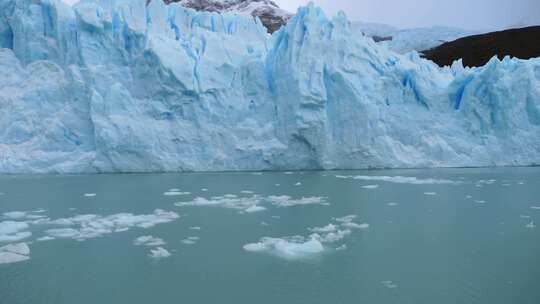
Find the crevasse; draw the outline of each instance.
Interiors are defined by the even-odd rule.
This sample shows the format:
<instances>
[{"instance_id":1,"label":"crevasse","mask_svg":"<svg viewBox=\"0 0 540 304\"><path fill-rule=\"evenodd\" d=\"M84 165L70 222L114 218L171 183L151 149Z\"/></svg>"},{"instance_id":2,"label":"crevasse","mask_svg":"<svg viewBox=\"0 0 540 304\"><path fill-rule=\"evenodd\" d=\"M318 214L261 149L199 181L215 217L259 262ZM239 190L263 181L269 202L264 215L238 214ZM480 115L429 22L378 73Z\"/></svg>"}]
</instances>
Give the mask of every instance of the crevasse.
<instances>
[{"instance_id":1,"label":"crevasse","mask_svg":"<svg viewBox=\"0 0 540 304\"><path fill-rule=\"evenodd\" d=\"M540 60L492 59L485 67L469 69L457 62L451 67L441 68L413 53L399 55L352 31L344 14L329 19L314 4L301 8L287 26L270 36L260 22L248 17L198 12L174 4L166 5L156 0L146 7L145 0L84 0L72 8L57 0L0 0L0 173L133 172L308 169L333 169L527 165L540 164Z\"/></svg>"}]
</instances>

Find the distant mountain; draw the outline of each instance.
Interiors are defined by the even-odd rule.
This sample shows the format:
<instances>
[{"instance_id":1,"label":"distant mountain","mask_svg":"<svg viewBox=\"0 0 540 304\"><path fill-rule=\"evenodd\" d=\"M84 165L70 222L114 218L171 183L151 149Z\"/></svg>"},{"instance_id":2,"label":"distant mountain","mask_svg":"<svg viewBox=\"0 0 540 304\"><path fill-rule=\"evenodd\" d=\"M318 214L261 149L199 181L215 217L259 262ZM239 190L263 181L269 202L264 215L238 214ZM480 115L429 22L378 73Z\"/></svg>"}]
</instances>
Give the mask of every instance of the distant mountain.
<instances>
[{"instance_id":1,"label":"distant mountain","mask_svg":"<svg viewBox=\"0 0 540 304\"><path fill-rule=\"evenodd\" d=\"M527 59L540 57L540 26L533 26L524 28L507 30L472 36L462 38L451 42L445 43L435 48L428 50L422 52L426 58L431 60L441 66L451 65L455 60L462 59L464 66L475 67L485 65L493 56L497 56L501 59L505 56L516 57L522 59Z\"/></svg>"},{"instance_id":2,"label":"distant mountain","mask_svg":"<svg viewBox=\"0 0 540 304\"><path fill-rule=\"evenodd\" d=\"M274 2L270 0L164 0L166 4L176 2L182 5L182 6L194 9L198 11L203 11L223 13L229 13L241 15L247 15L259 18L270 34L276 31L285 24L294 15L282 9Z\"/></svg>"},{"instance_id":3,"label":"distant mountain","mask_svg":"<svg viewBox=\"0 0 540 304\"><path fill-rule=\"evenodd\" d=\"M373 38L377 42L386 45L392 50L399 53L407 53L413 51L420 51L433 48L446 42L455 40L459 38L476 34L477 32L465 30L457 28L438 26L427 28L400 29L387 25L378 23L352 22L352 29L357 32Z\"/></svg>"}]
</instances>

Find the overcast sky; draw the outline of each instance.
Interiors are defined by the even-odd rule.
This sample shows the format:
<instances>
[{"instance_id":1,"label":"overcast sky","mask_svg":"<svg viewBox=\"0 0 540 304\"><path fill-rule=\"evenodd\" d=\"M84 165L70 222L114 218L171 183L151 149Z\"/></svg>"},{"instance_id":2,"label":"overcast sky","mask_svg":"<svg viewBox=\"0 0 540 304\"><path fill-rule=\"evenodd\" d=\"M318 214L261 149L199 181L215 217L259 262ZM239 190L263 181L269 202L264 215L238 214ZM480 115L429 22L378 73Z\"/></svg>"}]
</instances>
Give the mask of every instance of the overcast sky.
<instances>
[{"instance_id":1,"label":"overcast sky","mask_svg":"<svg viewBox=\"0 0 540 304\"><path fill-rule=\"evenodd\" d=\"M404 28L443 25L472 29L483 29L500 28L525 22L540 24L540 0L313 0L316 4L322 7L326 13L332 15L339 10L345 11L350 20L384 23ZM310 0L273 0L283 8L294 12L298 6L307 4Z\"/></svg>"},{"instance_id":2,"label":"overcast sky","mask_svg":"<svg viewBox=\"0 0 540 304\"><path fill-rule=\"evenodd\" d=\"M345 11L350 20L383 23L403 28L422 27L437 25L443 25L469 29L497 29L520 24L540 24L540 0L313 0L317 5L321 6L328 15L333 15L340 10ZM311 0L274 0L281 7L294 13L298 6L307 4ZM72 3L79 0L63 0Z\"/></svg>"}]
</instances>

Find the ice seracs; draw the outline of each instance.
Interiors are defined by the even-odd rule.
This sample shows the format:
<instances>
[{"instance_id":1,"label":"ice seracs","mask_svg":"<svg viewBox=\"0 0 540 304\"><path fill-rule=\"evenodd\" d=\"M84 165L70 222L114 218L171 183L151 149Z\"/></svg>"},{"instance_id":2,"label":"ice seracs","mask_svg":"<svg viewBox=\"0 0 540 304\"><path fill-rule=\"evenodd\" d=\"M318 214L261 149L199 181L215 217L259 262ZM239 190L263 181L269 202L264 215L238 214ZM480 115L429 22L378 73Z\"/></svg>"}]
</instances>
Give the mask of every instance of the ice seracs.
<instances>
[{"instance_id":1,"label":"ice seracs","mask_svg":"<svg viewBox=\"0 0 540 304\"><path fill-rule=\"evenodd\" d=\"M366 37L353 33L344 13L329 18L315 5L303 6L286 25L270 36L260 22L250 16L193 11L176 3L166 5L160 0L153 0L146 6L146 0L85 0L72 7L56 0L4 0L0 4L0 127L0 173L135 172L252 170L338 169L534 165L540 162L540 60L493 59L483 67L470 69L457 62L450 67L441 68L414 53L398 54Z\"/></svg>"}]
</instances>

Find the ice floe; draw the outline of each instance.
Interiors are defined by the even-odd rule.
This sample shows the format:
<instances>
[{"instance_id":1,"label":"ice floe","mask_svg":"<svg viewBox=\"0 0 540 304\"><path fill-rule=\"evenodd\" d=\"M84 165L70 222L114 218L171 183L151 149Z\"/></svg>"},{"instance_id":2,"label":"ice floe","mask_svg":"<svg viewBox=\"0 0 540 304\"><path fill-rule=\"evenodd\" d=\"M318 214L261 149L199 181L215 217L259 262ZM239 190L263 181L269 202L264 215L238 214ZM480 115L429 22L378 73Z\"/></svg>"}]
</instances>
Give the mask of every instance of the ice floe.
<instances>
[{"instance_id":1,"label":"ice floe","mask_svg":"<svg viewBox=\"0 0 540 304\"><path fill-rule=\"evenodd\" d=\"M181 202L175 203L175 206L181 207L192 206L199 206L197 207L209 206L220 207L229 209L233 209L248 213L260 212L266 210L266 207L262 206L262 204L267 203L277 207L289 207L301 205L310 205L315 204L324 205L328 205L324 197L304 197L297 199L285 195L283 196L270 196L264 197L259 195L255 195L247 197L241 197L231 194L220 196L216 196L209 198L198 197L188 202Z\"/></svg>"},{"instance_id":2,"label":"ice floe","mask_svg":"<svg viewBox=\"0 0 540 304\"><path fill-rule=\"evenodd\" d=\"M398 205L398 203L393 202L386 204L391 207L399 206Z\"/></svg>"},{"instance_id":3,"label":"ice floe","mask_svg":"<svg viewBox=\"0 0 540 304\"><path fill-rule=\"evenodd\" d=\"M362 187L362 188L367 189L375 189L379 188L379 185L365 185L363 186Z\"/></svg>"},{"instance_id":4,"label":"ice floe","mask_svg":"<svg viewBox=\"0 0 540 304\"><path fill-rule=\"evenodd\" d=\"M26 222L10 221L4 221L0 223L0 242L16 242L30 237L32 234L29 230L29 226Z\"/></svg>"},{"instance_id":5,"label":"ice floe","mask_svg":"<svg viewBox=\"0 0 540 304\"><path fill-rule=\"evenodd\" d=\"M28 212L22 211L15 211L3 213L3 217L7 219L14 220L35 220L39 219L46 218L46 216L39 214L40 213L42 213L41 209L36 211L32 211Z\"/></svg>"},{"instance_id":6,"label":"ice floe","mask_svg":"<svg viewBox=\"0 0 540 304\"><path fill-rule=\"evenodd\" d=\"M201 227L197 226L193 226L188 229L192 230L201 230Z\"/></svg>"},{"instance_id":7,"label":"ice floe","mask_svg":"<svg viewBox=\"0 0 540 304\"><path fill-rule=\"evenodd\" d=\"M393 183L422 185L423 184L457 184L461 182L444 179L436 179L430 178L424 179L420 179L416 177L396 176L369 176L359 175L355 176L335 175L336 178L346 179L350 179L368 181L380 181Z\"/></svg>"},{"instance_id":8,"label":"ice floe","mask_svg":"<svg viewBox=\"0 0 540 304\"><path fill-rule=\"evenodd\" d=\"M192 245L196 243L200 238L195 236L190 236L192 237L189 237L181 241L183 244L188 245Z\"/></svg>"},{"instance_id":9,"label":"ice floe","mask_svg":"<svg viewBox=\"0 0 540 304\"><path fill-rule=\"evenodd\" d=\"M78 240L84 240L104 236L102 235L118 232L123 232L135 227L142 228L150 228L163 223L167 223L175 220L180 217L177 213L156 209L152 214L136 215L129 213L123 213L105 216L91 214L83 215L78 215L68 218L62 218L43 222L42 224L47 225L66 226L66 228L59 228L49 229L45 231L46 235L55 238L68 238Z\"/></svg>"},{"instance_id":10,"label":"ice floe","mask_svg":"<svg viewBox=\"0 0 540 304\"><path fill-rule=\"evenodd\" d=\"M163 239L149 235L145 236L141 236L135 239L133 243L136 246L149 246L154 247L166 245L166 243Z\"/></svg>"},{"instance_id":11,"label":"ice floe","mask_svg":"<svg viewBox=\"0 0 540 304\"><path fill-rule=\"evenodd\" d=\"M163 193L164 196L182 196L189 195L192 193L188 192L182 192L177 189L172 189L168 191ZM171 191L174 190L176 191Z\"/></svg>"},{"instance_id":12,"label":"ice floe","mask_svg":"<svg viewBox=\"0 0 540 304\"><path fill-rule=\"evenodd\" d=\"M265 200L269 201L273 205L279 207L289 207L301 205L330 205L326 201L325 197L316 196L308 197L303 197L299 199L293 199L292 197L285 195L280 196L268 196Z\"/></svg>"},{"instance_id":13,"label":"ice floe","mask_svg":"<svg viewBox=\"0 0 540 304\"><path fill-rule=\"evenodd\" d=\"M98 195L95 193L88 193L84 194L84 197L95 197Z\"/></svg>"},{"instance_id":14,"label":"ice floe","mask_svg":"<svg viewBox=\"0 0 540 304\"><path fill-rule=\"evenodd\" d=\"M536 210L540 210L540 206L531 206L530 209Z\"/></svg>"},{"instance_id":15,"label":"ice floe","mask_svg":"<svg viewBox=\"0 0 540 304\"><path fill-rule=\"evenodd\" d=\"M334 222L322 227L307 228L311 234L304 236L299 235L279 238L273 237L263 237L257 242L247 244L243 246L244 250L251 252L256 252L265 253L288 259L306 258L321 253L325 250L325 244L331 248L331 244L337 243L342 241L348 236L352 234L352 229L364 229L370 226L367 224L357 224L353 222L357 215L350 215L340 218L333 218ZM335 247L336 250L342 250L346 249L346 244L341 244Z\"/></svg>"},{"instance_id":16,"label":"ice floe","mask_svg":"<svg viewBox=\"0 0 540 304\"><path fill-rule=\"evenodd\" d=\"M20 262L28 260L30 257L30 249L26 243L18 243L16 244L9 244L5 246L0 247L0 264L6 264Z\"/></svg>"},{"instance_id":17,"label":"ice floe","mask_svg":"<svg viewBox=\"0 0 540 304\"><path fill-rule=\"evenodd\" d=\"M324 252L324 247L320 241L313 239L304 240L303 238L291 238L287 239L281 238L274 238L264 237L259 242L247 244L243 246L244 250L252 252L259 252L273 254L288 259L304 258L304 257Z\"/></svg>"},{"instance_id":18,"label":"ice floe","mask_svg":"<svg viewBox=\"0 0 540 304\"><path fill-rule=\"evenodd\" d=\"M164 248L162 247L158 247L154 249L151 249L149 254L147 255L150 257L156 259L160 259L167 258L171 256L171 253Z\"/></svg>"},{"instance_id":19,"label":"ice floe","mask_svg":"<svg viewBox=\"0 0 540 304\"><path fill-rule=\"evenodd\" d=\"M424 192L424 195L431 196L435 196L438 194L435 192Z\"/></svg>"},{"instance_id":20,"label":"ice floe","mask_svg":"<svg viewBox=\"0 0 540 304\"><path fill-rule=\"evenodd\" d=\"M381 284L382 284L386 287L390 289L393 289L398 287L399 286L392 281L388 280L389 281L382 281Z\"/></svg>"}]
</instances>

